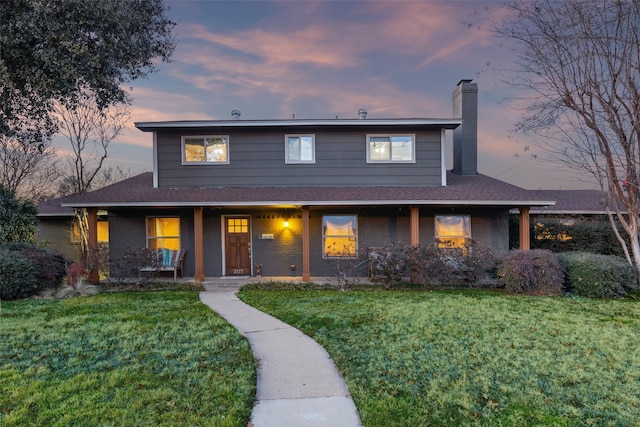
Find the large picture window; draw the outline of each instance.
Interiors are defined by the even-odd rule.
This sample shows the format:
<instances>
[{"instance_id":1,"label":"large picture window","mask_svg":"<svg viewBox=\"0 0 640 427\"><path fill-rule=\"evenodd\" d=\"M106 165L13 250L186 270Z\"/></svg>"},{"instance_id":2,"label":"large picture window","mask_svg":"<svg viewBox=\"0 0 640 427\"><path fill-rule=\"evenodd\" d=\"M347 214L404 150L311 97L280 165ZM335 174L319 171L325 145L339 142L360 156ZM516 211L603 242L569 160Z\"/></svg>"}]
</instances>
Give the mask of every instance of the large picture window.
<instances>
[{"instance_id":1,"label":"large picture window","mask_svg":"<svg viewBox=\"0 0 640 427\"><path fill-rule=\"evenodd\" d=\"M367 163L415 163L415 135L409 134L404 135L367 135Z\"/></svg>"},{"instance_id":2,"label":"large picture window","mask_svg":"<svg viewBox=\"0 0 640 427\"><path fill-rule=\"evenodd\" d=\"M315 163L315 140L314 135L285 135L285 139L286 143L285 148L285 163Z\"/></svg>"},{"instance_id":3,"label":"large picture window","mask_svg":"<svg viewBox=\"0 0 640 427\"><path fill-rule=\"evenodd\" d=\"M451 248L463 248L467 247L468 241L471 237L471 221L469 215L437 215L435 218L435 237L437 240L440 247Z\"/></svg>"},{"instance_id":4,"label":"large picture window","mask_svg":"<svg viewBox=\"0 0 640 427\"><path fill-rule=\"evenodd\" d=\"M176 217L147 217L147 247L151 249L159 249L164 248L173 250L177 250L181 249L180 238L180 218Z\"/></svg>"},{"instance_id":5,"label":"large picture window","mask_svg":"<svg viewBox=\"0 0 640 427\"><path fill-rule=\"evenodd\" d=\"M353 215L343 215L339 216L331 215L323 216L323 258L351 257L356 257L358 244L357 239L357 216Z\"/></svg>"},{"instance_id":6,"label":"large picture window","mask_svg":"<svg viewBox=\"0 0 640 427\"><path fill-rule=\"evenodd\" d=\"M184 136L182 139L183 164L229 164L228 145L229 140L228 136Z\"/></svg>"}]
</instances>

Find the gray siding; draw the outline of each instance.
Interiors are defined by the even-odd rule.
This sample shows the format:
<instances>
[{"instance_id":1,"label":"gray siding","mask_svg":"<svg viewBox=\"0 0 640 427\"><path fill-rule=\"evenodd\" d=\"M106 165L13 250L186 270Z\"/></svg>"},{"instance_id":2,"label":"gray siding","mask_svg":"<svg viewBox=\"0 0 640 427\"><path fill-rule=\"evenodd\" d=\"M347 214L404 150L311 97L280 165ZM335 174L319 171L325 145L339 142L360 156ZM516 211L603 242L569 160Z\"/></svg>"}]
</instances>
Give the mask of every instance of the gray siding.
<instances>
[{"instance_id":1,"label":"gray siding","mask_svg":"<svg viewBox=\"0 0 640 427\"><path fill-rule=\"evenodd\" d=\"M45 250L60 253L72 261L77 262L81 262L81 251L80 244L71 241L72 224L73 220L66 217L41 217L38 221L36 236L37 241L41 242L44 241L48 242Z\"/></svg>"},{"instance_id":2,"label":"gray siding","mask_svg":"<svg viewBox=\"0 0 640 427\"><path fill-rule=\"evenodd\" d=\"M316 164L285 164L285 134L291 133L285 130L265 132L237 131L225 134L218 129L214 132L204 132L200 129L196 134L229 135L229 164L211 165L182 165L181 136L187 135L178 133L159 133L157 139L158 182L160 187L180 188L184 187L253 186L336 186L355 185L390 186L441 185L441 147L439 130L414 132L409 129L401 130L394 129L393 133L416 133L416 163L376 164L366 164L366 133L384 133L379 131L303 132L297 129L296 134L315 133Z\"/></svg>"}]
</instances>

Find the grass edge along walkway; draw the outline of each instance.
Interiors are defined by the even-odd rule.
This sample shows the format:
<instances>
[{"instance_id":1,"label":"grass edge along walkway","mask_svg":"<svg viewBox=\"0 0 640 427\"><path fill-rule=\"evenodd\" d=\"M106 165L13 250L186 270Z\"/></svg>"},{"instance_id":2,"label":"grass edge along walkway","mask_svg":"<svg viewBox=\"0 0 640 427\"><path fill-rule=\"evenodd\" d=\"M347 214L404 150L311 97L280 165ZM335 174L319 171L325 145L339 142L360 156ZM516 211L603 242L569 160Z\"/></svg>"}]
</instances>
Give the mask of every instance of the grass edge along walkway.
<instances>
[{"instance_id":1,"label":"grass edge along walkway","mask_svg":"<svg viewBox=\"0 0 640 427\"><path fill-rule=\"evenodd\" d=\"M42 425L117 425L121 426L164 425L245 426L249 419L255 395L255 366L248 342L237 331L199 301L198 292L126 292L55 301L28 300L3 303L3 311L0 317L0 396L0 426Z\"/></svg>"},{"instance_id":2,"label":"grass edge along walkway","mask_svg":"<svg viewBox=\"0 0 640 427\"><path fill-rule=\"evenodd\" d=\"M640 304L627 300L598 300L569 297L522 297L484 291L416 292L362 291L255 291L240 291L242 300L300 329L324 346L333 358L345 379L357 406L364 426L455 425L599 425L634 425L640 418L640 337Z\"/></svg>"}]
</instances>

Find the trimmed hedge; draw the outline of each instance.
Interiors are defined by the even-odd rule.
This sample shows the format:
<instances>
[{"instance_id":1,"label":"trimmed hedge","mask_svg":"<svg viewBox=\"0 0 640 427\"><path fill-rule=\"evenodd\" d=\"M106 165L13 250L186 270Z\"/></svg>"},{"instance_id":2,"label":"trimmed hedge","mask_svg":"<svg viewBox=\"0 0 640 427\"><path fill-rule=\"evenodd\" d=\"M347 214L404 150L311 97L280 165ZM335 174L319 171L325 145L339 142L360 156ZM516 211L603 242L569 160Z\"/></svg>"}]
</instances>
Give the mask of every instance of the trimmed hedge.
<instances>
[{"instance_id":1,"label":"trimmed hedge","mask_svg":"<svg viewBox=\"0 0 640 427\"><path fill-rule=\"evenodd\" d=\"M631 266L622 258L617 256L596 254L584 252L571 252L557 255L559 260L566 270L566 282L569 289L575 294L588 297L601 298L608 298L627 297L630 292L638 289L638 283L635 268Z\"/></svg>"},{"instance_id":2,"label":"trimmed hedge","mask_svg":"<svg viewBox=\"0 0 640 427\"><path fill-rule=\"evenodd\" d=\"M501 259L498 271L498 276L504 285L507 292L521 294L548 295L557 295L563 293L563 270L557 258L551 251L538 249L529 251L517 250L512 251Z\"/></svg>"}]
</instances>

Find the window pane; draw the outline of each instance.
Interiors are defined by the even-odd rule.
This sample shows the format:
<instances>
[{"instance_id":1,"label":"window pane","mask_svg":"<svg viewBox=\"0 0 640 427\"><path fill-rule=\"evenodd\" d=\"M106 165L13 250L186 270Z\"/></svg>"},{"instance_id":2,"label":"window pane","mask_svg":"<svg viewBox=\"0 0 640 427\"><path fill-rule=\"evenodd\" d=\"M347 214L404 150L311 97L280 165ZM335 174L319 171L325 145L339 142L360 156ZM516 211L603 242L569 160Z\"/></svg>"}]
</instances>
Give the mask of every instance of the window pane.
<instances>
[{"instance_id":1,"label":"window pane","mask_svg":"<svg viewBox=\"0 0 640 427\"><path fill-rule=\"evenodd\" d=\"M325 257L355 257L357 253L357 217L352 215L346 216L323 216L323 253Z\"/></svg>"},{"instance_id":2,"label":"window pane","mask_svg":"<svg viewBox=\"0 0 640 427\"><path fill-rule=\"evenodd\" d=\"M180 250L180 238L152 238L154 239L149 239L148 246L151 249L160 249L164 248L174 250Z\"/></svg>"},{"instance_id":3,"label":"window pane","mask_svg":"<svg viewBox=\"0 0 640 427\"><path fill-rule=\"evenodd\" d=\"M248 219L238 218L232 218L227 220L228 228L228 233L249 233L248 225L249 225Z\"/></svg>"},{"instance_id":4,"label":"window pane","mask_svg":"<svg viewBox=\"0 0 640 427\"><path fill-rule=\"evenodd\" d=\"M299 161L301 157L300 142L300 137L288 137L288 161Z\"/></svg>"},{"instance_id":5,"label":"window pane","mask_svg":"<svg viewBox=\"0 0 640 427\"><path fill-rule=\"evenodd\" d=\"M227 162L227 143L226 138L220 137L213 137L209 138L205 138L204 141L206 145L206 160L209 162Z\"/></svg>"},{"instance_id":6,"label":"window pane","mask_svg":"<svg viewBox=\"0 0 640 427\"><path fill-rule=\"evenodd\" d=\"M391 147L389 137L370 137L370 159L374 161L379 161L390 160L391 151Z\"/></svg>"},{"instance_id":7,"label":"window pane","mask_svg":"<svg viewBox=\"0 0 640 427\"><path fill-rule=\"evenodd\" d=\"M101 221L97 222L97 237L99 242L108 242L109 240L109 230L108 221Z\"/></svg>"},{"instance_id":8,"label":"window pane","mask_svg":"<svg viewBox=\"0 0 640 427\"><path fill-rule=\"evenodd\" d=\"M205 160L204 144L202 139L201 138L197 139L185 139L184 147L185 153L184 152L186 162L204 162Z\"/></svg>"},{"instance_id":9,"label":"window pane","mask_svg":"<svg viewBox=\"0 0 640 427\"><path fill-rule=\"evenodd\" d=\"M413 160L413 138L410 136L393 136L392 139L392 160L399 161L409 161Z\"/></svg>"},{"instance_id":10,"label":"window pane","mask_svg":"<svg viewBox=\"0 0 640 427\"><path fill-rule=\"evenodd\" d=\"M154 217L152 218L147 218L147 234L148 238L147 247L154 249L164 248L173 249L180 249L180 218L172 217Z\"/></svg>"},{"instance_id":11,"label":"window pane","mask_svg":"<svg viewBox=\"0 0 640 427\"><path fill-rule=\"evenodd\" d=\"M300 138L300 161L313 161L313 138L309 136L304 136Z\"/></svg>"}]
</instances>

